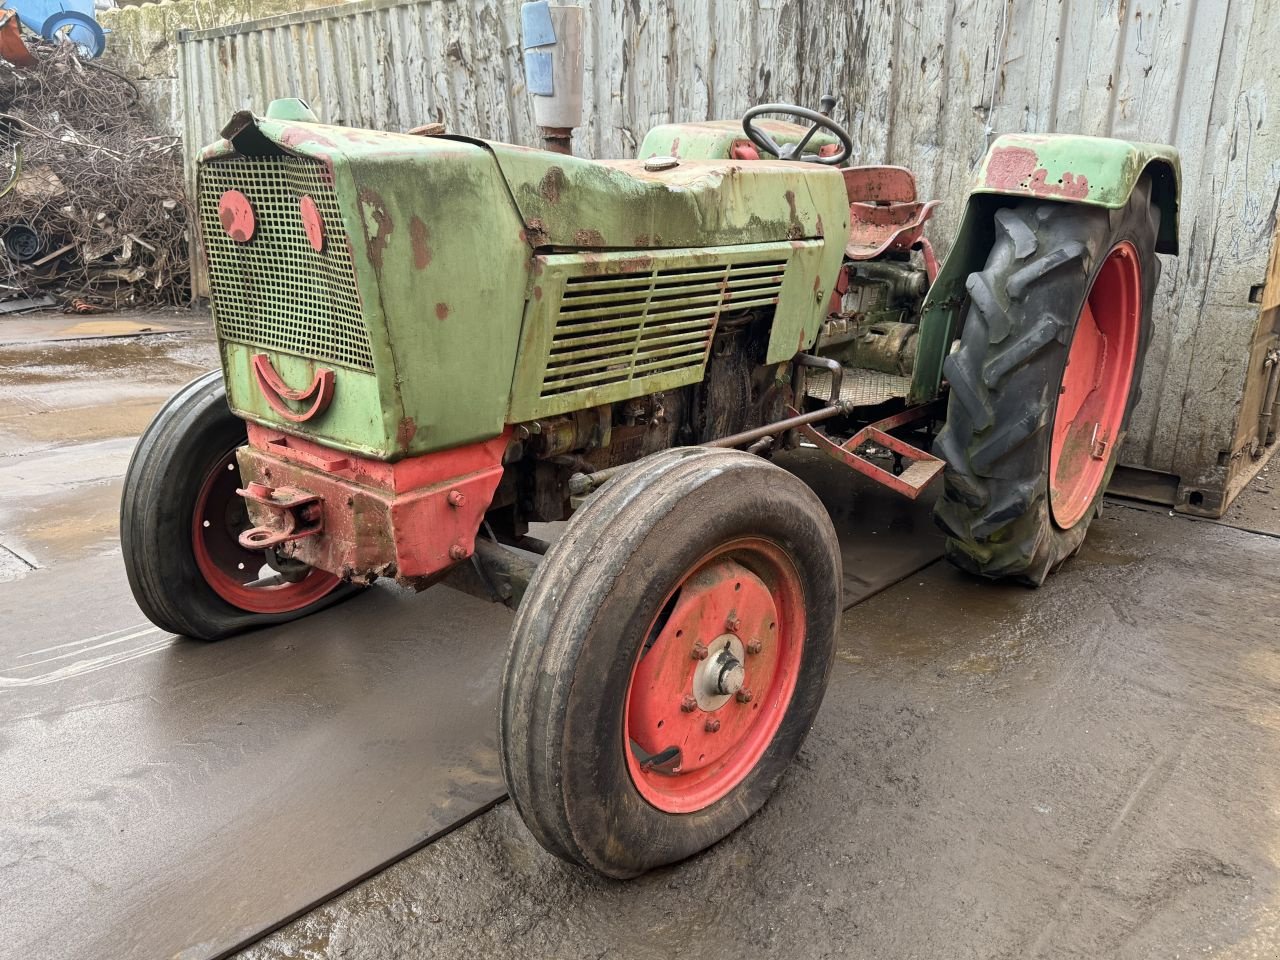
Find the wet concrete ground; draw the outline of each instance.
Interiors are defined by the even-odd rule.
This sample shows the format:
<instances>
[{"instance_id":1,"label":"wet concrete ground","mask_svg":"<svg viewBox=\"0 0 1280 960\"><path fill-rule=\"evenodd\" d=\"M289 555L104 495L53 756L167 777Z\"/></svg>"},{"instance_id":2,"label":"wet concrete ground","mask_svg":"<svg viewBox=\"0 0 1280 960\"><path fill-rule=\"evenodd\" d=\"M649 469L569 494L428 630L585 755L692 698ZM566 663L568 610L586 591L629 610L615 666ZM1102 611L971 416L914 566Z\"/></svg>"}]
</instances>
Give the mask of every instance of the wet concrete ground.
<instances>
[{"instance_id":1,"label":"wet concrete ground","mask_svg":"<svg viewBox=\"0 0 1280 960\"><path fill-rule=\"evenodd\" d=\"M0 956L31 959L215 957L253 940L501 798L493 715L510 614L503 608L444 590L423 596L379 585L322 617L208 645L170 635L145 622L126 585L116 532L121 479L137 435L176 387L217 364L208 319L164 318L171 335L119 338L157 324L155 317L111 321L109 339L92 339L76 321L54 315L0 328L0 585Z\"/></svg>"},{"instance_id":2,"label":"wet concrete ground","mask_svg":"<svg viewBox=\"0 0 1280 960\"><path fill-rule=\"evenodd\" d=\"M720 845L686 863L626 883L608 882L561 863L539 849L506 803L251 948L241 958L518 957L740 958L744 956L908 958L1277 957L1280 943L1280 539L1113 504L1092 532L1082 554L1039 591L977 583L942 562L847 612L827 700L800 759L764 811Z\"/></svg>"},{"instance_id":3,"label":"wet concrete ground","mask_svg":"<svg viewBox=\"0 0 1280 960\"><path fill-rule=\"evenodd\" d=\"M1040 591L976 583L941 562L846 613L829 695L800 760L762 813L717 847L684 864L624 884L600 880L543 854L505 803L241 953L244 960L276 958L793 956L798 957L1276 957L1280 949L1280 543L1280 494L1272 466L1227 518L1262 534L1117 504L1097 523L1081 555ZM206 335L49 342L50 328L0 348L0 557L0 582L83 561L90 573L112 566L120 475L137 434L172 389L217 362ZM316 835L317 858L341 843L333 823ZM286 636L265 646L268 658L294 651ZM245 849L246 887L262 868ZM112 892L100 882L85 889L100 901ZM198 782L181 801L199 803ZM294 867L296 885L313 879ZM5 623L11 634L33 624Z\"/></svg>"},{"instance_id":4,"label":"wet concrete ground","mask_svg":"<svg viewBox=\"0 0 1280 960\"><path fill-rule=\"evenodd\" d=\"M50 314L0 320L0 498L0 582L16 578L34 566L44 567L113 549L117 536L120 481L135 441L158 407L181 385L218 364L206 319L188 314L148 313L94 320ZM160 336L148 333L158 329L174 331Z\"/></svg>"}]
</instances>

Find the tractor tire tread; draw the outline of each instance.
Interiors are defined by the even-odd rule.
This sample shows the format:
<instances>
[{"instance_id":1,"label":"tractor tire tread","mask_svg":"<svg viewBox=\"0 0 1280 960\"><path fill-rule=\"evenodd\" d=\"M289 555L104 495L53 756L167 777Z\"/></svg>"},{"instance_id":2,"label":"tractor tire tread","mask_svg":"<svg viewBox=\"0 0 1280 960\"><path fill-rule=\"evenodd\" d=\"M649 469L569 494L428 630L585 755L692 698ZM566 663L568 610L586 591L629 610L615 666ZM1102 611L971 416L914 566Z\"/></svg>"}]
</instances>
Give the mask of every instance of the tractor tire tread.
<instances>
[{"instance_id":1,"label":"tractor tire tread","mask_svg":"<svg viewBox=\"0 0 1280 960\"><path fill-rule=\"evenodd\" d=\"M1138 251L1143 284L1142 326L1124 430L1140 395L1141 367L1150 338L1151 306L1160 266L1154 252L1160 212L1151 201L1149 180L1142 179L1125 207L1116 211L1082 205L1031 200L1015 201L995 212L994 242L985 267L968 278L970 301L959 345L943 365L951 390L947 420L935 442L935 450L948 464L934 518L947 536L945 555L969 573L993 579L1012 578L1036 586L1080 547L1090 520L1096 515L1124 433L1112 446L1112 458L1092 508L1068 530L1056 526L1050 510L1047 473L1056 399L1077 316L1099 268L1114 245L1127 239Z\"/></svg>"}]
</instances>

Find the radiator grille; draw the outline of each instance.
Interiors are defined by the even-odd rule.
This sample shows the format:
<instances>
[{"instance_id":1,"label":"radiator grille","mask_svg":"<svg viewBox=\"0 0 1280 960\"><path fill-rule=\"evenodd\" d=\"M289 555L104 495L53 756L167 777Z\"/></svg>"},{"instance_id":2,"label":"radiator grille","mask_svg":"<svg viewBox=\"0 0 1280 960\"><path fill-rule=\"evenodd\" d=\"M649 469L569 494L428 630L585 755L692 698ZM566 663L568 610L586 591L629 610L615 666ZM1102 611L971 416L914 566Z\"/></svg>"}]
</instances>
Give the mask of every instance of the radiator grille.
<instances>
[{"instance_id":1,"label":"radiator grille","mask_svg":"<svg viewBox=\"0 0 1280 960\"><path fill-rule=\"evenodd\" d=\"M603 276L568 277L555 323L539 395L544 399L583 390L624 384L653 375L701 370L721 311L777 304L786 259L650 270Z\"/></svg>"},{"instance_id":2,"label":"radiator grille","mask_svg":"<svg viewBox=\"0 0 1280 960\"><path fill-rule=\"evenodd\" d=\"M361 311L354 270L335 191L321 162L302 158L276 157L209 162L200 171L199 210L208 264L214 311L220 335L227 339L372 371L373 367L370 340ZM219 222L218 203L226 190L240 190L252 201L257 222L256 234L248 244L234 242ZM306 236L298 204L303 196L310 196L322 215L327 239L322 253L313 249Z\"/></svg>"}]
</instances>

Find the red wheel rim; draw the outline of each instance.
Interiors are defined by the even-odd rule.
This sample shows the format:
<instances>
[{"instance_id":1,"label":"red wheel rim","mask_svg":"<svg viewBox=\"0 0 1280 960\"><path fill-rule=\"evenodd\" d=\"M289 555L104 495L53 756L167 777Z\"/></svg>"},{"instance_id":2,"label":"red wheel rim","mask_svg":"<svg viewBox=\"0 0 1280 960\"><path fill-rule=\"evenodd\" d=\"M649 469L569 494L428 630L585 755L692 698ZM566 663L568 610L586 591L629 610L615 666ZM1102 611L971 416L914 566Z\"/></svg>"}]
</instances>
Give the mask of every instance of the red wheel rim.
<instances>
[{"instance_id":1,"label":"red wheel rim","mask_svg":"<svg viewBox=\"0 0 1280 960\"><path fill-rule=\"evenodd\" d=\"M238 534L250 526L243 500L236 492L241 477L233 448L220 458L203 483L194 510L192 532L193 553L200 573L218 596L233 606L250 613L283 614L300 610L330 594L342 582L336 576L320 570L311 570L299 581L266 586L249 586L272 571L262 572L266 564L264 551L247 551L239 545Z\"/></svg>"},{"instance_id":2,"label":"red wheel rim","mask_svg":"<svg viewBox=\"0 0 1280 960\"><path fill-rule=\"evenodd\" d=\"M721 799L746 778L768 748L785 715L796 687L805 639L804 597L798 571L782 549L767 540L747 539L732 542L703 558L680 579L651 625L628 685L624 716L625 751L630 775L638 791L652 806L669 813L693 813Z\"/></svg>"},{"instance_id":3,"label":"red wheel rim","mask_svg":"<svg viewBox=\"0 0 1280 960\"><path fill-rule=\"evenodd\" d=\"M1109 461L1122 428L1134 372L1142 310L1141 275L1137 249L1127 240L1111 250L1097 275L1076 324L1054 416L1050 466L1050 505L1055 523L1064 530L1073 526L1086 514L1104 480Z\"/></svg>"}]
</instances>

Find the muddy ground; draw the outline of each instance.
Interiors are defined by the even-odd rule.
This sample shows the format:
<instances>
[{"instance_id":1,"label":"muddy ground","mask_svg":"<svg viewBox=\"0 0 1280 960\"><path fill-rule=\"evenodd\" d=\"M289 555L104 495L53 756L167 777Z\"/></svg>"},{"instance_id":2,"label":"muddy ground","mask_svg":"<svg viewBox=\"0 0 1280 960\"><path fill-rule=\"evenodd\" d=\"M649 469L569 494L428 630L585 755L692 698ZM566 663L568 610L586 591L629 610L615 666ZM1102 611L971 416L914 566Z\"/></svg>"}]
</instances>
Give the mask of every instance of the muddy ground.
<instances>
[{"instance_id":1,"label":"muddy ground","mask_svg":"<svg viewBox=\"0 0 1280 960\"><path fill-rule=\"evenodd\" d=\"M607 882L559 862L538 848L507 803L244 952L243 960L293 957L664 957L1071 958L1277 957L1280 951L1280 539L1112 504L1076 560L1039 591L975 583L943 562L851 610L844 619L837 664L822 712L798 762L763 812L723 843L687 863L626 883Z\"/></svg>"},{"instance_id":2,"label":"muddy ground","mask_svg":"<svg viewBox=\"0 0 1280 960\"><path fill-rule=\"evenodd\" d=\"M885 957L1280 957L1280 521L1280 491L1273 465L1227 519L1256 533L1114 502L1094 528L1082 553L1040 591L978 583L940 562L846 613L827 701L799 760L765 810L724 842L686 863L625 883L605 881L559 862L538 848L506 802L242 952L240 958L549 957ZM181 331L174 334L111 340L55 339L55 322L4 348L0 440L0 577L15 587L28 570L96 555L111 563L119 479L135 436L172 388L217 362L206 333Z\"/></svg>"}]
</instances>

